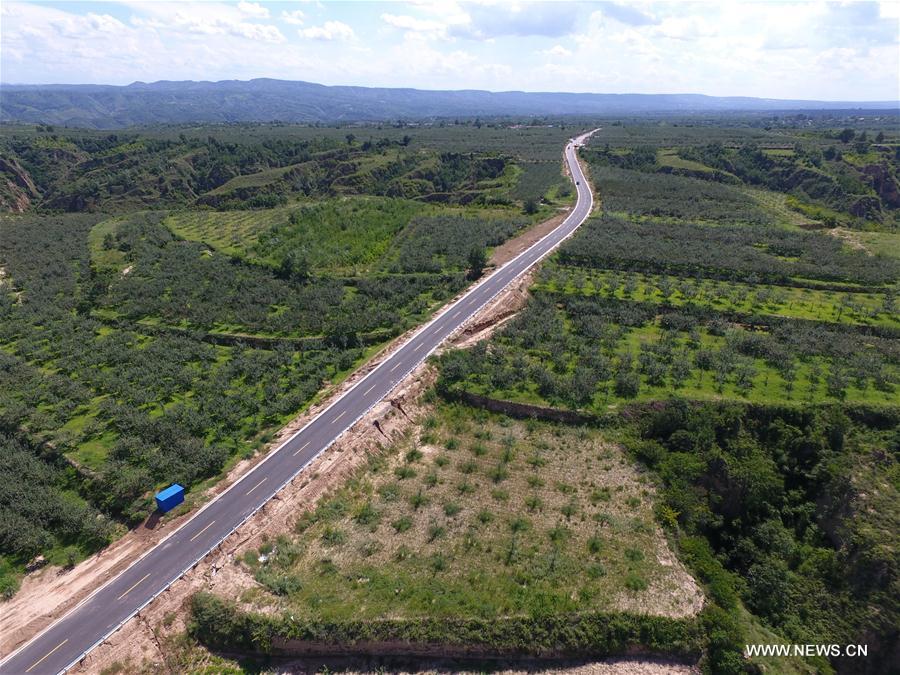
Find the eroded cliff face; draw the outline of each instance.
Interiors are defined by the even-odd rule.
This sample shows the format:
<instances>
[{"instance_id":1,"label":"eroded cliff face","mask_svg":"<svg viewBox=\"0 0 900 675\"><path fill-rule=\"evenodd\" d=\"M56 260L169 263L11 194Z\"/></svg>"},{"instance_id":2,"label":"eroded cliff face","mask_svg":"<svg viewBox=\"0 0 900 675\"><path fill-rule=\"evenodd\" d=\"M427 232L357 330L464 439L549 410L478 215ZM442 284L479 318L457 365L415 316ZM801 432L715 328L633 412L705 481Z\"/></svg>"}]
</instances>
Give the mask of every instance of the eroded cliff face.
<instances>
[{"instance_id":1,"label":"eroded cliff face","mask_svg":"<svg viewBox=\"0 0 900 675\"><path fill-rule=\"evenodd\" d=\"M27 170L14 158L0 157L0 210L16 213L24 212L40 194Z\"/></svg>"},{"instance_id":2,"label":"eroded cliff face","mask_svg":"<svg viewBox=\"0 0 900 675\"><path fill-rule=\"evenodd\" d=\"M889 208L896 208L900 207L900 189L887 166L880 164L867 165L862 172L867 176L876 192L885 206Z\"/></svg>"}]
</instances>

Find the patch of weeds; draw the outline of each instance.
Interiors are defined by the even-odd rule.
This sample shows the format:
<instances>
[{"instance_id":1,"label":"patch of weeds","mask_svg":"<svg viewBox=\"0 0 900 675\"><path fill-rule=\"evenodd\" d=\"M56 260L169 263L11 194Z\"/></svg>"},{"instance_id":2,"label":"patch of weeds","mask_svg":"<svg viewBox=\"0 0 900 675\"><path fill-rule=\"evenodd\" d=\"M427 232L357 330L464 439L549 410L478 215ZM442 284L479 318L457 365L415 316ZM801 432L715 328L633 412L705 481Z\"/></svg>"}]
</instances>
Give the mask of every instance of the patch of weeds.
<instances>
[{"instance_id":1,"label":"patch of weeds","mask_svg":"<svg viewBox=\"0 0 900 675\"><path fill-rule=\"evenodd\" d=\"M462 495L466 495L474 493L476 489L475 485L467 480L465 480L460 483L456 487L458 494Z\"/></svg>"},{"instance_id":2,"label":"patch of weeds","mask_svg":"<svg viewBox=\"0 0 900 675\"><path fill-rule=\"evenodd\" d=\"M373 540L365 542L361 545L359 550L361 555L365 558L368 558L382 550L383 546L380 542Z\"/></svg>"},{"instance_id":3,"label":"patch of weeds","mask_svg":"<svg viewBox=\"0 0 900 675\"><path fill-rule=\"evenodd\" d=\"M537 475L529 475L527 478L527 482L530 488L536 489L545 486L545 481Z\"/></svg>"},{"instance_id":4,"label":"patch of weeds","mask_svg":"<svg viewBox=\"0 0 900 675\"><path fill-rule=\"evenodd\" d=\"M412 478L416 476L416 471L409 466L400 466L395 469L395 475L401 480Z\"/></svg>"},{"instance_id":5,"label":"patch of weeds","mask_svg":"<svg viewBox=\"0 0 900 675\"><path fill-rule=\"evenodd\" d=\"M590 497L592 504L597 504L603 502L609 502L611 499L611 493L609 487L604 487L593 490Z\"/></svg>"},{"instance_id":6,"label":"patch of weeds","mask_svg":"<svg viewBox=\"0 0 900 675\"><path fill-rule=\"evenodd\" d=\"M489 475L494 483L498 483L502 482L507 479L509 475L509 472L504 463L500 463L493 469L491 471Z\"/></svg>"},{"instance_id":7,"label":"patch of weeds","mask_svg":"<svg viewBox=\"0 0 900 675\"><path fill-rule=\"evenodd\" d=\"M328 546L340 546L345 542L346 538L344 532L338 528L330 525L325 527L321 536L321 540Z\"/></svg>"},{"instance_id":8,"label":"patch of weeds","mask_svg":"<svg viewBox=\"0 0 900 675\"><path fill-rule=\"evenodd\" d=\"M447 566L447 562L446 557L439 553L435 553L437 554L432 555L429 561L429 566L434 574L437 574L441 572L446 570Z\"/></svg>"},{"instance_id":9,"label":"patch of weeds","mask_svg":"<svg viewBox=\"0 0 900 675\"><path fill-rule=\"evenodd\" d=\"M473 473L477 470L477 464L473 461L470 460L459 464L458 467L459 472L465 475L469 475Z\"/></svg>"},{"instance_id":10,"label":"patch of weeds","mask_svg":"<svg viewBox=\"0 0 900 675\"><path fill-rule=\"evenodd\" d=\"M408 531L412 526L412 521L410 517L406 516L401 516L403 517L398 518L391 523L393 527L397 533L402 533Z\"/></svg>"},{"instance_id":11,"label":"patch of weeds","mask_svg":"<svg viewBox=\"0 0 900 675\"><path fill-rule=\"evenodd\" d=\"M535 469L540 468L546 465L546 459L539 454L535 453L528 458L527 462L531 467Z\"/></svg>"},{"instance_id":12,"label":"patch of weeds","mask_svg":"<svg viewBox=\"0 0 900 675\"><path fill-rule=\"evenodd\" d=\"M380 512L376 509L370 501L367 501L360 507L354 517L354 520L359 524L365 526L376 526L380 520L381 516Z\"/></svg>"},{"instance_id":13,"label":"patch of weeds","mask_svg":"<svg viewBox=\"0 0 900 675\"><path fill-rule=\"evenodd\" d=\"M638 549L634 548L627 548L624 553L627 560L631 562L639 562L644 559L644 555L642 551Z\"/></svg>"},{"instance_id":14,"label":"patch of weeds","mask_svg":"<svg viewBox=\"0 0 900 675\"><path fill-rule=\"evenodd\" d=\"M412 507L414 511L416 511L425 506L431 501L427 496L423 494L421 488L419 491L410 497L409 502Z\"/></svg>"},{"instance_id":15,"label":"patch of weeds","mask_svg":"<svg viewBox=\"0 0 900 675\"><path fill-rule=\"evenodd\" d=\"M529 512L533 513L542 509L543 505L543 501L538 497L533 494L525 499L525 505Z\"/></svg>"},{"instance_id":16,"label":"patch of weeds","mask_svg":"<svg viewBox=\"0 0 900 675\"><path fill-rule=\"evenodd\" d=\"M625 579L624 584L627 589L633 592L638 592L648 589L648 582L642 577L634 573L629 573Z\"/></svg>"},{"instance_id":17,"label":"patch of weeds","mask_svg":"<svg viewBox=\"0 0 900 675\"><path fill-rule=\"evenodd\" d=\"M381 498L386 502L393 502L400 498L401 492L400 486L396 483L388 483L378 487L378 492Z\"/></svg>"},{"instance_id":18,"label":"patch of weeds","mask_svg":"<svg viewBox=\"0 0 900 675\"><path fill-rule=\"evenodd\" d=\"M440 538L444 536L446 532L446 528L437 524L431 524L428 529L428 542L431 543Z\"/></svg>"},{"instance_id":19,"label":"patch of weeds","mask_svg":"<svg viewBox=\"0 0 900 675\"><path fill-rule=\"evenodd\" d=\"M563 482L557 482L556 489L561 493L565 495L571 495L576 491L576 487L570 484Z\"/></svg>"},{"instance_id":20,"label":"patch of weeds","mask_svg":"<svg viewBox=\"0 0 900 675\"><path fill-rule=\"evenodd\" d=\"M588 566L587 570L587 574L589 578L593 579L597 579L602 577L606 575L606 570L604 566L600 563L595 563Z\"/></svg>"}]
</instances>

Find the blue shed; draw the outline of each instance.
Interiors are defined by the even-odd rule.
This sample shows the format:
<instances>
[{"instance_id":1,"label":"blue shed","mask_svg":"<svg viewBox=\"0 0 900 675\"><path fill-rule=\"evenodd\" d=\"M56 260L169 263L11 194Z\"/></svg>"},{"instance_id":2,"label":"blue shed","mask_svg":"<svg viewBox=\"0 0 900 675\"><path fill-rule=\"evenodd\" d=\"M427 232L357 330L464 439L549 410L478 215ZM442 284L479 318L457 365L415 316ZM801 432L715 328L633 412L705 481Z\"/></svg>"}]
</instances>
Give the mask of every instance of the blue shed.
<instances>
[{"instance_id":1,"label":"blue shed","mask_svg":"<svg viewBox=\"0 0 900 675\"><path fill-rule=\"evenodd\" d=\"M158 510L163 513L167 512L183 502L185 490L180 484L174 484L159 492L154 496L157 504Z\"/></svg>"}]
</instances>

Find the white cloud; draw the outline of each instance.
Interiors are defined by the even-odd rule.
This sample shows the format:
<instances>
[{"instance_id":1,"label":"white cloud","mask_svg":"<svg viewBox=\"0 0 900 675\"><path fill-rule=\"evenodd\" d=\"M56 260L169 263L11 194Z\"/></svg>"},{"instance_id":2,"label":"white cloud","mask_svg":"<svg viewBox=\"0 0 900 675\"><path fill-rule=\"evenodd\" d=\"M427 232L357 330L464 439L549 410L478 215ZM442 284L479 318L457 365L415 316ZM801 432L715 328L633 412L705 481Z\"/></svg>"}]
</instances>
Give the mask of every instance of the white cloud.
<instances>
[{"instance_id":1,"label":"white cloud","mask_svg":"<svg viewBox=\"0 0 900 675\"><path fill-rule=\"evenodd\" d=\"M287 11L286 10L281 13L282 20L289 24L298 25L302 25L304 22L305 15L303 11L299 10Z\"/></svg>"},{"instance_id":2,"label":"white cloud","mask_svg":"<svg viewBox=\"0 0 900 675\"><path fill-rule=\"evenodd\" d=\"M258 10L268 11L257 4L244 2L238 5L219 3L139 3L132 5L142 13L132 18L132 25L153 29L161 35L180 32L202 36L225 35L276 44L285 42L286 38L275 25L246 21L247 11L255 12L262 17Z\"/></svg>"},{"instance_id":3,"label":"white cloud","mask_svg":"<svg viewBox=\"0 0 900 675\"><path fill-rule=\"evenodd\" d=\"M406 15L397 15L386 13L381 15L381 20L390 26L404 30L435 35L436 36L445 36L447 29L447 25L439 21L427 19L421 19Z\"/></svg>"},{"instance_id":4,"label":"white cloud","mask_svg":"<svg viewBox=\"0 0 900 675\"><path fill-rule=\"evenodd\" d=\"M895 0L881 0L879 3L879 17L900 20L900 3Z\"/></svg>"},{"instance_id":5,"label":"white cloud","mask_svg":"<svg viewBox=\"0 0 900 675\"><path fill-rule=\"evenodd\" d=\"M249 17L256 19L262 19L269 18L270 14L268 9L260 5L259 3L249 2L245 0L241 0L238 4L239 11Z\"/></svg>"},{"instance_id":6,"label":"white cloud","mask_svg":"<svg viewBox=\"0 0 900 675\"><path fill-rule=\"evenodd\" d=\"M355 37L355 33L349 25L340 21L327 21L321 26L315 26L305 29L301 29L297 32L303 37L310 39L326 41L345 40L350 40Z\"/></svg>"},{"instance_id":7,"label":"white cloud","mask_svg":"<svg viewBox=\"0 0 900 675\"><path fill-rule=\"evenodd\" d=\"M359 5L359 10L336 4L271 4L256 0L225 2L150 2L131 0L103 5L73 2L49 4L0 0L0 57L4 82L105 82L123 84L136 80L298 78L325 83L453 89L467 88L618 92L694 92L723 95L854 100L898 99L898 2L781 2L672 3L647 0L577 4L479 0L475 3L450 0Z\"/></svg>"},{"instance_id":8,"label":"white cloud","mask_svg":"<svg viewBox=\"0 0 900 675\"><path fill-rule=\"evenodd\" d=\"M570 57L574 54L571 50L566 48L558 44L551 48L539 52L545 56L558 57Z\"/></svg>"}]
</instances>

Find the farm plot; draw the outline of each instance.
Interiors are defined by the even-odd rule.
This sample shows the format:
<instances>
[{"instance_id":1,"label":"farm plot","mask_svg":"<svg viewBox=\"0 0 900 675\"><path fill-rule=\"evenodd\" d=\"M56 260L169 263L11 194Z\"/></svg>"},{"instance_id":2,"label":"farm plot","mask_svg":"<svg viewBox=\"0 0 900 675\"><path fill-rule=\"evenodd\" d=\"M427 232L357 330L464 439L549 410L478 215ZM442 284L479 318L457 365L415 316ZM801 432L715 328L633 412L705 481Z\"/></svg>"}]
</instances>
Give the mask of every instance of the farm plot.
<instances>
[{"instance_id":1,"label":"farm plot","mask_svg":"<svg viewBox=\"0 0 900 675\"><path fill-rule=\"evenodd\" d=\"M245 556L243 564L262 586L240 598L246 608L288 610L293 616L325 621L423 617L459 619L566 614L595 611L625 611L677 617L690 616L699 610L700 596L694 582L672 558L653 518L654 488L637 474L618 448L606 442L598 432L534 422L526 424L453 404L439 404L420 432L395 445L387 456L373 458L368 469L297 522L296 534L268 542Z\"/></svg>"}]
</instances>

